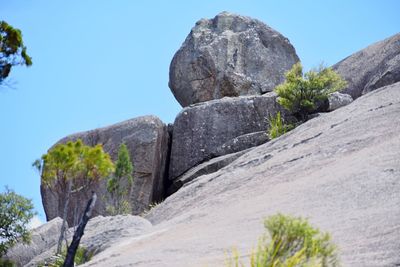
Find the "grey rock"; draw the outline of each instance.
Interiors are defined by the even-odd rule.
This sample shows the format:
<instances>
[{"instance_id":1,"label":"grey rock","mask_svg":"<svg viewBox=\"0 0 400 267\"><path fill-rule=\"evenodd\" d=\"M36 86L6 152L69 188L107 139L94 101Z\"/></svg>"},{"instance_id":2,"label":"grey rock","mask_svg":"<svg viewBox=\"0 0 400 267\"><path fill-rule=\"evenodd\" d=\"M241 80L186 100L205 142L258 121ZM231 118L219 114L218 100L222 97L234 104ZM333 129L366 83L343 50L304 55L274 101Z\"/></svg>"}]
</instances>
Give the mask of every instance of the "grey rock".
<instances>
[{"instance_id":1,"label":"grey rock","mask_svg":"<svg viewBox=\"0 0 400 267\"><path fill-rule=\"evenodd\" d=\"M264 233L263 222L265 218L278 212L308 218L311 224L323 231L329 232L337 246L342 266L361 267L371 267L396 266L400 261L400 230L399 226L400 184L400 82L361 96L347 106L308 121L286 134L251 150L224 168L211 174L198 177L149 212L146 217L154 224L152 230L139 238L125 239L99 254L83 266L132 266L143 267L174 266L225 266L226 252L236 247L241 256L240 260L246 265L249 261L249 253L257 244L258 238Z\"/></svg>"},{"instance_id":2,"label":"grey rock","mask_svg":"<svg viewBox=\"0 0 400 267\"><path fill-rule=\"evenodd\" d=\"M134 180L130 196L130 200L133 210L133 214L139 214L145 210L151 203L161 201L165 194L164 181L167 161L169 137L167 127L161 120L154 116L143 116L106 127L71 135L59 141L59 143L63 143L69 140L75 140L80 138L86 144L91 145L102 144L105 151L109 153L114 161L116 160L119 147L121 143L125 143L128 147L134 168ZM54 189L43 185L41 187L42 199L47 220L62 215L65 194L58 195ZM106 179L94 184L92 190L96 191L99 197L93 212L93 216L102 215L106 215L106 208L107 202L105 198L107 193L106 186ZM82 193L76 193L72 195L70 207L78 206L83 210L89 197ZM73 218L71 211L68 215L68 223L73 226L79 222Z\"/></svg>"},{"instance_id":3,"label":"grey rock","mask_svg":"<svg viewBox=\"0 0 400 267\"><path fill-rule=\"evenodd\" d=\"M319 112L317 113L313 113L309 115L308 116L308 120L316 118L321 116L326 113L322 112Z\"/></svg>"},{"instance_id":4,"label":"grey rock","mask_svg":"<svg viewBox=\"0 0 400 267\"><path fill-rule=\"evenodd\" d=\"M260 135L260 131L266 132L269 126L267 118L280 110L285 115L285 111L276 102L277 95L273 92L258 96L246 96L231 98L227 97L222 99L209 101L197 104L184 108L177 116L174 123L169 171L169 179L172 180L199 164L214 157L236 152L258 145L266 140L267 136Z\"/></svg>"},{"instance_id":5,"label":"grey rock","mask_svg":"<svg viewBox=\"0 0 400 267\"><path fill-rule=\"evenodd\" d=\"M31 231L31 242L28 244L18 243L12 248L6 254L5 258L9 259L15 262L17 266L23 266L26 264L36 256L48 250L57 244L59 236L62 223L62 218L56 217L50 221L36 228Z\"/></svg>"},{"instance_id":6,"label":"grey rock","mask_svg":"<svg viewBox=\"0 0 400 267\"><path fill-rule=\"evenodd\" d=\"M329 103L328 107L328 111L332 111L349 104L353 101L353 99L350 95L337 92L334 92L328 96L328 103Z\"/></svg>"},{"instance_id":7,"label":"grey rock","mask_svg":"<svg viewBox=\"0 0 400 267\"><path fill-rule=\"evenodd\" d=\"M257 95L267 92L272 91L274 87L284 81L284 73L292 67L299 59L293 47L287 38L258 20L226 12L222 12L212 19L203 19L198 21L180 48L176 53L170 65L169 86L178 102L184 107L194 103L202 102L227 96L231 97L245 95Z\"/></svg>"},{"instance_id":8,"label":"grey rock","mask_svg":"<svg viewBox=\"0 0 400 267\"><path fill-rule=\"evenodd\" d=\"M263 130L265 131L254 132L242 135L241 135L230 140L223 144L219 147L217 147L215 151L212 155L213 157L218 156L225 155L231 153L237 152L238 151L242 151L248 148L257 146L267 142L269 139L267 132L267 131Z\"/></svg>"},{"instance_id":9,"label":"grey rock","mask_svg":"<svg viewBox=\"0 0 400 267\"><path fill-rule=\"evenodd\" d=\"M138 216L126 215L120 215L116 216L108 216L106 217L100 216L90 219L85 229L84 237L83 235L80 245L95 255L112 246L118 240L119 242L126 237L132 238L145 233L150 230L152 226L150 222L143 218ZM26 266L33 267L43 263L54 255L57 246L52 246L47 246L47 251L41 254L37 253ZM74 229L70 227L69 231L69 235L68 239L71 241ZM49 232L48 234L53 234Z\"/></svg>"},{"instance_id":10,"label":"grey rock","mask_svg":"<svg viewBox=\"0 0 400 267\"><path fill-rule=\"evenodd\" d=\"M146 232L151 229L152 225L149 221L139 216L125 215L119 215L117 216L98 216L90 220L85 230L85 234L82 239L82 245L90 251L94 251L96 254L112 246L115 241L125 237L132 237L137 236Z\"/></svg>"},{"instance_id":11,"label":"grey rock","mask_svg":"<svg viewBox=\"0 0 400 267\"><path fill-rule=\"evenodd\" d=\"M351 95L355 99L361 95L381 87L395 83L400 81L400 34L397 34L384 40L371 45L364 49L344 59L333 66L333 69L337 71L341 76L347 80L348 86L342 92Z\"/></svg>"},{"instance_id":12,"label":"grey rock","mask_svg":"<svg viewBox=\"0 0 400 267\"><path fill-rule=\"evenodd\" d=\"M205 162L204 162L189 170L182 175L174 179L173 183L168 190L168 195L175 193L178 189L200 176L208 174L215 172L228 165L245 153L249 151L249 149L217 157Z\"/></svg>"}]
</instances>

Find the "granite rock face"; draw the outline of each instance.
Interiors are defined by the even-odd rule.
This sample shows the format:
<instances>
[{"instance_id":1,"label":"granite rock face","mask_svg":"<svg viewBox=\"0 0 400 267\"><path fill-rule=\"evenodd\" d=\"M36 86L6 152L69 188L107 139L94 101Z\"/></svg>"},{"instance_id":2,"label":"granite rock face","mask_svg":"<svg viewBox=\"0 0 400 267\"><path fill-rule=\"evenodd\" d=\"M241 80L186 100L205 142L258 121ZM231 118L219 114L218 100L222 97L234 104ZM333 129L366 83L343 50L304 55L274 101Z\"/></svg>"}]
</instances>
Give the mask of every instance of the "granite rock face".
<instances>
[{"instance_id":1,"label":"granite rock face","mask_svg":"<svg viewBox=\"0 0 400 267\"><path fill-rule=\"evenodd\" d=\"M173 58L170 67L170 77L169 86L178 102L184 107L191 104L221 98L227 96L257 95L272 91L274 87L284 81L284 73L290 69L299 59L294 48L287 38L258 20L225 12L222 12L212 19L199 20Z\"/></svg>"},{"instance_id":2,"label":"granite rock face","mask_svg":"<svg viewBox=\"0 0 400 267\"><path fill-rule=\"evenodd\" d=\"M106 127L71 135L59 141L61 144L70 140L82 139L85 144L90 145L102 144L105 151L109 153L114 162L116 160L119 147L121 143L125 143L129 151L134 168L133 176L134 180L130 196L130 200L133 210L133 214L139 214L145 210L151 203L160 201L164 196L165 191L164 184L168 152L169 135L166 126L161 120L154 116L143 116ZM64 194L59 195L51 188L41 185L42 202L46 213L47 221L58 216L62 217L62 213L64 202ZM106 186L106 179L94 184L92 190L96 191L99 197L92 215L105 215L106 201L104 197L107 193ZM71 202L70 207L79 206L84 207L90 196L86 196L82 193L75 193L71 198ZM79 223L72 217L72 213L68 213L68 225L73 225Z\"/></svg>"},{"instance_id":3,"label":"granite rock face","mask_svg":"<svg viewBox=\"0 0 400 267\"><path fill-rule=\"evenodd\" d=\"M351 95L354 99L366 93L381 87L395 83L400 81L400 33L381 41L373 44L362 50L346 58L333 66L333 69L337 71L348 83L348 86L342 92Z\"/></svg>"},{"instance_id":4,"label":"granite rock face","mask_svg":"<svg viewBox=\"0 0 400 267\"><path fill-rule=\"evenodd\" d=\"M269 216L279 213L308 218L311 224L325 232L329 232L338 249L341 266L362 267L376 267L397 266L400 261L400 230L399 226L400 184L400 82L364 95L346 106L308 121L288 133L249 151L224 168L214 173L197 177L148 213L145 217L153 223L150 233L136 238L124 239L97 255L82 267L122 266L149 267L223 266L226 261L226 252L235 247L241 256L240 260L245 264L250 263L249 255L256 245L259 237L264 233L263 220Z\"/></svg>"},{"instance_id":5,"label":"granite rock face","mask_svg":"<svg viewBox=\"0 0 400 267\"><path fill-rule=\"evenodd\" d=\"M228 165L241 156L246 153L253 148L251 148L237 152L217 157L210 160L202 163L192 168L180 176L175 179L172 184L168 189L167 194L170 195L174 193L184 185L203 175L213 173L219 170Z\"/></svg>"},{"instance_id":6,"label":"granite rock face","mask_svg":"<svg viewBox=\"0 0 400 267\"><path fill-rule=\"evenodd\" d=\"M203 162L215 157L239 151L262 144L268 140L266 132L269 126L267 119L270 115L274 115L278 111L285 113L276 101L276 94L272 92L259 96L246 96L231 98L225 98L201 103L184 108L177 116L175 120L172 140L171 155L169 170L169 179L173 180L191 168Z\"/></svg>"},{"instance_id":7,"label":"granite rock face","mask_svg":"<svg viewBox=\"0 0 400 267\"><path fill-rule=\"evenodd\" d=\"M328 101L328 106L327 110L330 111L332 111L349 104L353 101L353 99L350 95L337 92L334 92L328 96L327 103Z\"/></svg>"}]
</instances>

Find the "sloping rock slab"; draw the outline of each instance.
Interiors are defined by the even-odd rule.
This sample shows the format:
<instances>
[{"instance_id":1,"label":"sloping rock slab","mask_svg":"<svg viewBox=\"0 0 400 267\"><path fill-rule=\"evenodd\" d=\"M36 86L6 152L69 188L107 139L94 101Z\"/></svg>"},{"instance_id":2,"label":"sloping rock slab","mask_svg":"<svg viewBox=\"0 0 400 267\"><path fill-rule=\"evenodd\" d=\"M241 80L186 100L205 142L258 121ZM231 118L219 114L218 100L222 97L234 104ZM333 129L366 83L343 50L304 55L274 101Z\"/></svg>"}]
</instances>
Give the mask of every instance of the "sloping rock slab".
<instances>
[{"instance_id":1,"label":"sloping rock slab","mask_svg":"<svg viewBox=\"0 0 400 267\"><path fill-rule=\"evenodd\" d=\"M294 48L287 38L258 20L226 12L222 12L212 19L199 20L173 58L170 66L169 85L175 97L183 107L196 103L217 99L227 96L231 97L243 95L257 95L274 90L275 86L284 81L284 73L290 69L299 60Z\"/></svg>"},{"instance_id":2,"label":"sloping rock slab","mask_svg":"<svg viewBox=\"0 0 400 267\"><path fill-rule=\"evenodd\" d=\"M169 188L167 194L170 195L176 192L180 188L184 185L190 182L200 176L208 174L215 172L231 163L245 153L249 151L247 148L246 150L214 158L206 162L200 164L186 172L182 175L174 180L173 184Z\"/></svg>"},{"instance_id":3,"label":"sloping rock slab","mask_svg":"<svg viewBox=\"0 0 400 267\"><path fill-rule=\"evenodd\" d=\"M241 256L240 260L248 266L250 251L256 247L259 236L264 233L263 222L265 218L278 212L308 218L312 225L330 233L338 248L342 266L361 267L378 267L395 266L400 263L400 208L400 82L375 91L357 99L349 105L304 123L285 135L253 149L219 171L199 177L157 206L145 217L153 223L152 231L142 238L118 243L94 257L86 266L184 267L191 266L225 266L226 252L236 247Z\"/></svg>"},{"instance_id":4,"label":"sloping rock slab","mask_svg":"<svg viewBox=\"0 0 400 267\"><path fill-rule=\"evenodd\" d=\"M284 110L276 103L276 93L268 93L261 96L251 96L230 98L226 98L210 101L184 108L177 116L174 123L174 130L172 140L171 155L169 173L169 179L173 180L195 166L214 157L236 152L255 146L260 144L260 138L250 135L246 137L238 138L247 134L255 133L259 137L259 132L262 131L266 132L269 126L267 119L270 115L274 115L277 111L281 111L284 115ZM266 141L263 138L261 142Z\"/></svg>"},{"instance_id":5,"label":"sloping rock slab","mask_svg":"<svg viewBox=\"0 0 400 267\"><path fill-rule=\"evenodd\" d=\"M260 131L258 132L257 132L241 135L230 140L225 143L216 149L214 153L212 155L213 157L218 156L225 155L229 153L233 153L238 151L242 151L248 148L257 146L269 141L269 137L268 136L267 131Z\"/></svg>"},{"instance_id":6,"label":"sloping rock slab","mask_svg":"<svg viewBox=\"0 0 400 267\"><path fill-rule=\"evenodd\" d=\"M72 140L80 139L88 145L102 144L105 151L109 153L114 161L116 160L119 147L121 143L125 143L130 151L130 155L134 168L134 180L130 199L133 210L133 214L139 214L145 210L151 203L161 200L164 196L164 178L168 152L168 142L169 136L166 125L158 118L154 116L144 116L129 120L103 128L101 128L68 136L58 142L62 143ZM42 200L48 221L57 216L62 217L64 195L56 195L54 190L43 185L41 187ZM105 195L107 194L106 185L106 180L93 185L92 190L96 191L99 197L92 215L105 215L106 203ZM86 196L80 193L75 193L71 199L71 207L78 205L83 208L90 196ZM73 225L78 222L74 220L72 213L68 213L68 224Z\"/></svg>"},{"instance_id":7,"label":"sloping rock slab","mask_svg":"<svg viewBox=\"0 0 400 267\"><path fill-rule=\"evenodd\" d=\"M376 43L344 59L333 66L333 69L337 71L340 75L348 81L348 87L341 91L344 93L350 94L354 99L366 93L381 87L395 83L400 81L400 33Z\"/></svg>"}]
</instances>

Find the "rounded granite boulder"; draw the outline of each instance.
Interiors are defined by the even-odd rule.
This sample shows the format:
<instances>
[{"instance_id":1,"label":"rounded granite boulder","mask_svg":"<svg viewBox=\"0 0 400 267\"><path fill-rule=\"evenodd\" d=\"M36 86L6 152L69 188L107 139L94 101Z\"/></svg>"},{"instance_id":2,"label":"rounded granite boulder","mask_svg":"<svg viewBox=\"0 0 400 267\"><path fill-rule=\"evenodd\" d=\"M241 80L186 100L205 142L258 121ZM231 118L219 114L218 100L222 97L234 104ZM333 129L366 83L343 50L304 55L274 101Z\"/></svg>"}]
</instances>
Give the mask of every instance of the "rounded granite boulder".
<instances>
[{"instance_id":1,"label":"rounded granite boulder","mask_svg":"<svg viewBox=\"0 0 400 267\"><path fill-rule=\"evenodd\" d=\"M196 103L221 98L226 96L230 97L246 95L259 95L273 90L275 86L284 81L284 73L292 67L299 59L294 48L286 37L258 20L226 12L222 12L212 19L202 19L198 21L180 48L174 56L170 66L169 85L175 97L183 107Z\"/></svg>"}]
</instances>

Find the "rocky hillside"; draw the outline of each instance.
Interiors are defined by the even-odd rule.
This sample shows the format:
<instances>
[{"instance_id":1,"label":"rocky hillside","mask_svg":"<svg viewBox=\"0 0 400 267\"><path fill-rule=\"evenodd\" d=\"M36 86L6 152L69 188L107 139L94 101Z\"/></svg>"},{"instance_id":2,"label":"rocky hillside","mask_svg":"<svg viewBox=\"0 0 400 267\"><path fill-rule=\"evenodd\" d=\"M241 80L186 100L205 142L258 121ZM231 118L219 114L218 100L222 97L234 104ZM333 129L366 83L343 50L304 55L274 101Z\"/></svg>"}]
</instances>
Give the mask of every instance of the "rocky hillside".
<instances>
[{"instance_id":1,"label":"rocky hillside","mask_svg":"<svg viewBox=\"0 0 400 267\"><path fill-rule=\"evenodd\" d=\"M224 266L224 251L236 246L245 258L263 231L262 222L266 216L280 212L308 217L313 224L331 233L340 250L340 255L343 266L397 266L400 262L400 229L398 225L400 218L400 137L400 82L380 89L361 97L348 106L309 121L286 135L251 150L224 168L212 174L201 176L186 185L155 208L145 217L153 223L153 229L139 238L122 239L120 243L97 255L87 266Z\"/></svg>"},{"instance_id":2,"label":"rocky hillside","mask_svg":"<svg viewBox=\"0 0 400 267\"><path fill-rule=\"evenodd\" d=\"M251 18L224 12L211 19L198 21L172 60L170 68L170 85L172 92L183 108L172 125L167 125L155 116L144 116L106 127L71 135L61 139L61 143L79 138L89 145L101 144L115 161L119 144L126 143L134 166L134 182L130 198L134 214L142 214L152 203L164 201L145 215L145 219L133 216L97 218L92 221L82 242L96 252L96 256L86 266L224 266L225 251L237 247L245 259L263 231L263 218L278 212L308 217L313 224L330 233L339 247L341 260L344 266L396 266L400 264L400 229L398 225L400 218L400 137L400 34L372 45L332 66L349 82L343 92L330 95L326 111L288 133L271 141L266 134L269 125L266 118L280 111L287 120L294 119L277 104L275 92L269 92L284 79L284 73L299 59L289 40L260 21ZM54 251L54 240L43 238L45 229L55 229L56 219L48 226L37 230L37 243L24 249L24 256L16 248L8 256L32 267ZM54 188L42 185L41 192L47 220L61 216L64 198L63 194L54 194ZM91 188L100 196L94 215L105 215L106 197L106 181L101 181ZM75 204L84 203L87 197L78 193L72 199ZM73 217L69 213L68 224L74 225Z\"/></svg>"},{"instance_id":3,"label":"rocky hillside","mask_svg":"<svg viewBox=\"0 0 400 267\"><path fill-rule=\"evenodd\" d=\"M203 165L196 173L207 173L215 171L233 161L239 154L233 154L267 142L265 132L268 128L267 117L283 110L276 102L276 96L272 93L264 95L284 80L284 73L299 60L293 47L287 38L258 20L226 12L222 12L212 19L198 21L172 60L170 68L170 86L175 98L185 107L178 115L173 125L168 126L155 116L147 116L133 119L103 128L75 134L63 138L58 143L79 139L89 145L102 144L106 152L110 153L112 159L116 161L117 151L121 143L125 143L130 151L134 170L134 185L129 197L133 210L133 214L140 214L152 203L158 202L177 190L186 182L194 178L190 173L191 169L212 159L212 163ZM55 189L42 184L41 191L47 221L62 215L65 194L55 193ZM104 197L100 197L95 208L94 215L105 215L107 204ZM102 196L106 194L106 180L93 184L92 189ZM72 205L84 203L88 196L78 192L73 195ZM68 218L69 225L76 224L73 214L69 211ZM224 158L213 160L220 155Z\"/></svg>"}]
</instances>

